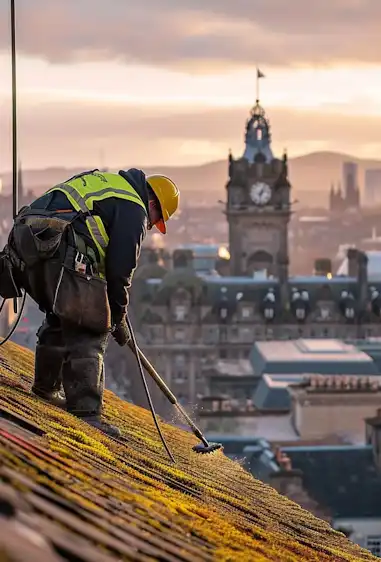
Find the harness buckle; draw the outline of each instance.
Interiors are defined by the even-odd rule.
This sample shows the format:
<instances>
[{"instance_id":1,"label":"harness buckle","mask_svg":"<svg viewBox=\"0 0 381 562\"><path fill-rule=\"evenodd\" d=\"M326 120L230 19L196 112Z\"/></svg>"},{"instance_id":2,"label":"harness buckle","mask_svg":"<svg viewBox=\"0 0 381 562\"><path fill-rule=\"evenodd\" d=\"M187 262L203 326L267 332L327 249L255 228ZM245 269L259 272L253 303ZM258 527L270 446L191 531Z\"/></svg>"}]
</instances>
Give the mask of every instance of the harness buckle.
<instances>
[{"instance_id":1,"label":"harness buckle","mask_svg":"<svg viewBox=\"0 0 381 562\"><path fill-rule=\"evenodd\" d=\"M86 256L80 252L78 251L77 250L74 261L75 271L82 274L86 274L87 265L85 259L86 261Z\"/></svg>"}]
</instances>

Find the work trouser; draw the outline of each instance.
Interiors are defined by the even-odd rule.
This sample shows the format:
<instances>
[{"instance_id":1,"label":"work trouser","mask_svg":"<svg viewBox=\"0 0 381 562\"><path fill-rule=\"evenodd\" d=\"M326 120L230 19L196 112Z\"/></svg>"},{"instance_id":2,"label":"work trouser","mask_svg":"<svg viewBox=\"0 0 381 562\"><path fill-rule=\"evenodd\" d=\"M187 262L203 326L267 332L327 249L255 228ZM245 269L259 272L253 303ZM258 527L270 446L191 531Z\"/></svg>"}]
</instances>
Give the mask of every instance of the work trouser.
<instances>
[{"instance_id":1,"label":"work trouser","mask_svg":"<svg viewBox=\"0 0 381 562\"><path fill-rule=\"evenodd\" d=\"M71 413L80 417L100 415L102 407L104 384L104 356L108 339L108 334L99 335L62 322L53 313L48 313L44 322L37 333L38 339L36 348L34 389L38 393L47 394L59 390L62 383L66 396L67 410Z\"/></svg>"}]
</instances>

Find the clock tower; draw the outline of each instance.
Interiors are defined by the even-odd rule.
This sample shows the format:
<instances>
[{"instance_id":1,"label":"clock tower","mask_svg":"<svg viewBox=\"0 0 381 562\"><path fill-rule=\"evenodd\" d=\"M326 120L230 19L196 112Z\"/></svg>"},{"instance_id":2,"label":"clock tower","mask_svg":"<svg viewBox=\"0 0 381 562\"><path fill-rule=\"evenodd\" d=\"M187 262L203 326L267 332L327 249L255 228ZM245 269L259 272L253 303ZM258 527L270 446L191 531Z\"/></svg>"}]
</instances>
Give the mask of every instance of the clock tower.
<instances>
[{"instance_id":1,"label":"clock tower","mask_svg":"<svg viewBox=\"0 0 381 562\"><path fill-rule=\"evenodd\" d=\"M226 215L228 219L231 274L237 276L247 275L251 276L260 271L266 271L267 275L272 275L283 279L288 277L288 225L291 213L290 206L290 192L291 186L288 179L288 166L286 152L281 159L273 157L271 146L270 124L263 109L257 101L246 123L245 150L241 158L235 159L229 154L229 179L226 186L227 192Z\"/></svg>"}]
</instances>

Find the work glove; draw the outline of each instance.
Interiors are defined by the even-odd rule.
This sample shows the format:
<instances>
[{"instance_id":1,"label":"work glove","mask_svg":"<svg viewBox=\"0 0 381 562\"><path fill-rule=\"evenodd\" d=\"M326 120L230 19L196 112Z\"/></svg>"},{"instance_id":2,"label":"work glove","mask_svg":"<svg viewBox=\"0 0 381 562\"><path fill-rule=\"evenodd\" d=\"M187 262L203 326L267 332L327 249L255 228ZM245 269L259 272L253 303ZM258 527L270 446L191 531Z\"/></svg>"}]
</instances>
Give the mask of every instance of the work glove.
<instances>
[{"instance_id":1,"label":"work glove","mask_svg":"<svg viewBox=\"0 0 381 562\"><path fill-rule=\"evenodd\" d=\"M111 334L114 339L120 346L124 346L130 342L131 340L131 335L125 318L124 318L118 323L117 323L111 333Z\"/></svg>"}]
</instances>

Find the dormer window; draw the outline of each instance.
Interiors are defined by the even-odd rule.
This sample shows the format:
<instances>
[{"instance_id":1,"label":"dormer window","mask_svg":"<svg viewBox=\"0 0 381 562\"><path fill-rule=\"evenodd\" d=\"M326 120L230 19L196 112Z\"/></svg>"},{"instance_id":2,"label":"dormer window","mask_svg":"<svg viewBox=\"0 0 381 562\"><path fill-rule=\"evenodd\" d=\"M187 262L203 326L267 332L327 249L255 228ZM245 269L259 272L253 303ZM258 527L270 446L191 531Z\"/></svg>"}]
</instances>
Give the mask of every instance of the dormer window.
<instances>
[{"instance_id":1,"label":"dormer window","mask_svg":"<svg viewBox=\"0 0 381 562\"><path fill-rule=\"evenodd\" d=\"M228 313L228 312L227 308L224 307L220 309L220 318L223 319L227 319Z\"/></svg>"},{"instance_id":2,"label":"dormer window","mask_svg":"<svg viewBox=\"0 0 381 562\"><path fill-rule=\"evenodd\" d=\"M184 321L185 321L186 316L187 312L187 309L185 305L176 305L174 308L174 312L175 320L179 322Z\"/></svg>"},{"instance_id":3,"label":"dormer window","mask_svg":"<svg viewBox=\"0 0 381 562\"><path fill-rule=\"evenodd\" d=\"M251 307L245 306L243 308L242 306L241 313L242 319L249 319L251 316Z\"/></svg>"}]
</instances>

